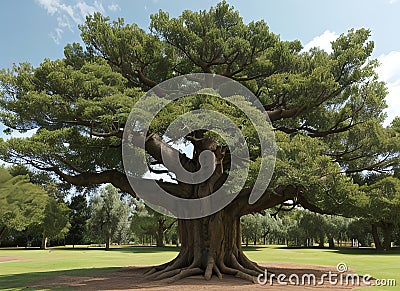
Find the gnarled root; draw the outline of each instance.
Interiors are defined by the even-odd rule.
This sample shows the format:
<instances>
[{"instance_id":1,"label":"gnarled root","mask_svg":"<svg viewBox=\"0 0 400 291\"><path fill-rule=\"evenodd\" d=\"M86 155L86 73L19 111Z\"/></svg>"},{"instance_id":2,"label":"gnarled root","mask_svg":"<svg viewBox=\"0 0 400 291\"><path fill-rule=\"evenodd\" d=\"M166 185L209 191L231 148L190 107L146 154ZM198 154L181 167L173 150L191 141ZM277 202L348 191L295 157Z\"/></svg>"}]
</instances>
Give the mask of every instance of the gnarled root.
<instances>
[{"instance_id":1,"label":"gnarled root","mask_svg":"<svg viewBox=\"0 0 400 291\"><path fill-rule=\"evenodd\" d=\"M263 271L257 264L252 262L239 250L238 256L231 254L227 259L223 260L210 255L208 255L205 263L202 263L202 260L196 260L190 256L189 252L182 252L175 260L160 266L155 267L145 273L145 276L157 280L164 280L171 282L191 276L196 275L203 275L206 280L210 280L214 274L216 276L220 279L225 275L230 275L256 283L258 275L263 273Z\"/></svg>"}]
</instances>

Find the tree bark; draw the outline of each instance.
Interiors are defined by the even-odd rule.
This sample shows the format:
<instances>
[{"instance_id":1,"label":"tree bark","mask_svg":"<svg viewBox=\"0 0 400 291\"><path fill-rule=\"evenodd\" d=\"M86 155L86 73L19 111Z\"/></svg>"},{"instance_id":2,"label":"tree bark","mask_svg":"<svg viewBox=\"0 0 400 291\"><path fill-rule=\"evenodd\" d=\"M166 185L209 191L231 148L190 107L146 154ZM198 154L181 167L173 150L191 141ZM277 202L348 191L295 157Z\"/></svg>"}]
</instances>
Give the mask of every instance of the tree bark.
<instances>
[{"instance_id":1,"label":"tree bark","mask_svg":"<svg viewBox=\"0 0 400 291\"><path fill-rule=\"evenodd\" d=\"M48 237L44 235L42 237L42 241L40 249L41 249L45 250L47 247Z\"/></svg>"},{"instance_id":2,"label":"tree bark","mask_svg":"<svg viewBox=\"0 0 400 291\"><path fill-rule=\"evenodd\" d=\"M333 237L329 237L328 240L329 248L331 248L331 249L335 247L335 245Z\"/></svg>"},{"instance_id":3,"label":"tree bark","mask_svg":"<svg viewBox=\"0 0 400 291\"><path fill-rule=\"evenodd\" d=\"M196 219L178 220L178 231L181 244L181 250L177 257L172 261L150 269L146 274L150 279L167 279L171 281L177 280L194 275L201 274L209 281L214 274L219 278L226 274L249 280L256 283L259 275L264 273L263 269L246 257L242 250L241 241L240 216L253 213L278 205L295 197L300 204L308 209L322 211L303 200L298 187L291 185L279 185L273 191L266 193L254 204L247 203L251 189L243 189L235 199L224 209L210 216ZM227 176L226 171L229 171L229 157L225 160L225 149L205 137L203 131L197 131L192 134L191 140L194 146L193 157L190 161L183 155L181 162L184 168L192 172L199 170L199 156L202 151L207 150L214 152L214 159L215 168L214 172L208 180L202 183L195 185L182 184L170 189L170 193L182 198L199 198L209 196L224 183ZM160 142L159 138L152 137L146 141L146 149L157 161L162 162ZM249 239L246 235L246 245Z\"/></svg>"},{"instance_id":4,"label":"tree bark","mask_svg":"<svg viewBox=\"0 0 400 291\"><path fill-rule=\"evenodd\" d=\"M110 248L110 243L111 239L108 235L106 238L106 241L105 250L109 250Z\"/></svg>"},{"instance_id":5,"label":"tree bark","mask_svg":"<svg viewBox=\"0 0 400 291\"><path fill-rule=\"evenodd\" d=\"M325 239L324 236L321 236L319 240L319 247L321 248L325 247L324 246Z\"/></svg>"},{"instance_id":6,"label":"tree bark","mask_svg":"<svg viewBox=\"0 0 400 291\"><path fill-rule=\"evenodd\" d=\"M156 235L156 246L159 247L163 247L164 245L164 225L163 223L159 221Z\"/></svg>"},{"instance_id":7,"label":"tree bark","mask_svg":"<svg viewBox=\"0 0 400 291\"><path fill-rule=\"evenodd\" d=\"M379 237L378 230L378 228L376 224L372 224L371 232L372 234L376 250L383 250L383 247Z\"/></svg>"},{"instance_id":8,"label":"tree bark","mask_svg":"<svg viewBox=\"0 0 400 291\"><path fill-rule=\"evenodd\" d=\"M2 226L1 228L0 226L0 240L1 240L6 230L6 226Z\"/></svg>"},{"instance_id":9,"label":"tree bark","mask_svg":"<svg viewBox=\"0 0 400 291\"><path fill-rule=\"evenodd\" d=\"M383 243L383 247L385 251L389 251L391 250L391 246L393 229L393 224L389 223L382 223L381 228L382 226L383 234L383 239L384 237Z\"/></svg>"},{"instance_id":10,"label":"tree bark","mask_svg":"<svg viewBox=\"0 0 400 291\"><path fill-rule=\"evenodd\" d=\"M223 273L256 282L256 277L264 271L255 263L251 261L244 255L241 245L240 217L232 215L228 210L223 210L208 217L191 220L178 220L178 225L181 243L181 250L178 256L172 261L166 264L154 268L148 271L147 275L152 278L157 279L163 279L168 278L172 281L196 274L203 274L206 280L210 280L213 274L221 279Z\"/></svg>"}]
</instances>

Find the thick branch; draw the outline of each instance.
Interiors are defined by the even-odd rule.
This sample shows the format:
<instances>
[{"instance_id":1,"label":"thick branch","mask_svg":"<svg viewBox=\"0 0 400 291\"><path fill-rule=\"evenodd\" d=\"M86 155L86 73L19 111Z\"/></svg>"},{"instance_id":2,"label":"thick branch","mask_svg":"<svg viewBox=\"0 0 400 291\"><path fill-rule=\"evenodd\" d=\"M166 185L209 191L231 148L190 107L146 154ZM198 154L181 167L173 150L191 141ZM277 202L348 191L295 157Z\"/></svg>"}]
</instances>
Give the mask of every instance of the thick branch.
<instances>
[{"instance_id":1,"label":"thick branch","mask_svg":"<svg viewBox=\"0 0 400 291\"><path fill-rule=\"evenodd\" d=\"M107 183L111 184L122 191L130 194L134 197L140 196L140 193L135 193L131 187L127 178L125 174L120 172L116 170L107 170L102 172L96 173L92 173L88 172L75 175L70 175L65 173L57 168L53 167L51 168L47 168L42 170L52 171L58 175L63 180L76 186L85 186L98 185ZM157 184L166 191L172 194L177 193L182 193L186 191L185 185L170 183L162 181L156 181Z\"/></svg>"},{"instance_id":2,"label":"thick branch","mask_svg":"<svg viewBox=\"0 0 400 291\"><path fill-rule=\"evenodd\" d=\"M136 70L135 72L137 75L140 81L141 82L145 85L151 88L157 85L157 83L151 80L145 76L141 70Z\"/></svg>"},{"instance_id":3,"label":"thick branch","mask_svg":"<svg viewBox=\"0 0 400 291\"><path fill-rule=\"evenodd\" d=\"M134 197L136 197L136 193L132 189L126 176L126 175L116 170L109 170L97 173L93 173L87 172L76 175L70 175L65 173L57 168L47 168L46 171L52 171L58 175L61 179L76 186L85 186L98 185L108 183L110 183L114 186L122 191L130 194Z\"/></svg>"},{"instance_id":4,"label":"thick branch","mask_svg":"<svg viewBox=\"0 0 400 291\"><path fill-rule=\"evenodd\" d=\"M160 163L164 164L162 155L172 157L178 157L182 165L186 170L191 171L196 171L193 161L184 154L173 148L169 144L162 140L160 136L156 134L152 134L146 137L140 133L130 133L134 135L132 140L135 146L141 147L145 144L145 150L156 160Z\"/></svg>"},{"instance_id":5,"label":"thick branch","mask_svg":"<svg viewBox=\"0 0 400 291\"><path fill-rule=\"evenodd\" d=\"M267 113L269 118L271 122L278 120L287 118L294 117L301 113L303 110L295 108L296 109L277 109L272 111L268 111Z\"/></svg>"}]
</instances>

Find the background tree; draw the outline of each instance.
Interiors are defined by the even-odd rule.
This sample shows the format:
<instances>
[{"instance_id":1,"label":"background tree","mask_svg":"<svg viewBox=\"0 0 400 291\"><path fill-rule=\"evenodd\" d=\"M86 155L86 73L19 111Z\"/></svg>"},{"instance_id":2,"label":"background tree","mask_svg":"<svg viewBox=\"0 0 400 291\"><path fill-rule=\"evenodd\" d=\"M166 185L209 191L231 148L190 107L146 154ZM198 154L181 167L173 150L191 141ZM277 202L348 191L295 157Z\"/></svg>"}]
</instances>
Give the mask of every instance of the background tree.
<instances>
[{"instance_id":1,"label":"background tree","mask_svg":"<svg viewBox=\"0 0 400 291\"><path fill-rule=\"evenodd\" d=\"M365 219L360 218L362 219L355 219L349 223L348 228L348 237L352 240L357 240L357 245L363 247L370 246L372 241L371 232L371 224Z\"/></svg>"},{"instance_id":2,"label":"background tree","mask_svg":"<svg viewBox=\"0 0 400 291\"><path fill-rule=\"evenodd\" d=\"M391 249L391 244L393 240L393 232L396 225L400 220L400 180L397 178L391 177L387 177L371 185L365 186L365 191L370 200L368 207L364 210L368 213L364 216L370 221L372 234L376 248L379 250L383 249L387 251ZM383 235L383 242L382 242L377 228L381 228Z\"/></svg>"},{"instance_id":3,"label":"background tree","mask_svg":"<svg viewBox=\"0 0 400 291\"><path fill-rule=\"evenodd\" d=\"M254 240L254 245L256 244L258 235L259 235L260 231L260 226L255 215L248 215L241 217L241 222L242 240L245 244L247 246L249 245L249 241Z\"/></svg>"},{"instance_id":4,"label":"background tree","mask_svg":"<svg viewBox=\"0 0 400 291\"><path fill-rule=\"evenodd\" d=\"M259 213L248 215L241 217L242 241L247 246L252 239L254 246L262 239L262 243L266 246L268 239L270 244L274 242L279 243L285 235L284 228L282 222L280 218L276 216L275 218L271 217L270 213L267 212L263 214Z\"/></svg>"},{"instance_id":5,"label":"background tree","mask_svg":"<svg viewBox=\"0 0 400 291\"><path fill-rule=\"evenodd\" d=\"M69 216L70 210L65 203L57 201L53 198L49 197L47 201L46 206L43 213L43 220L38 223L34 224L30 230L35 232L41 234L42 238L41 249L46 249L49 238L62 238L68 232L70 225L68 220Z\"/></svg>"},{"instance_id":6,"label":"background tree","mask_svg":"<svg viewBox=\"0 0 400 291\"><path fill-rule=\"evenodd\" d=\"M90 217L89 207L88 206L88 202L84 194L78 194L80 195L73 196L68 206L71 210L69 218L69 222L71 226L67 238L66 236L67 243L72 243L73 247L77 244L82 244L87 236L87 222Z\"/></svg>"},{"instance_id":7,"label":"background tree","mask_svg":"<svg viewBox=\"0 0 400 291\"><path fill-rule=\"evenodd\" d=\"M351 220L351 219L339 216L329 215L331 216L326 216L324 217L325 223L324 222L325 228L324 232L328 241L329 247L330 248L334 248L335 244L334 239L336 240L339 246L341 246L341 242L349 240L348 239L348 226Z\"/></svg>"},{"instance_id":8,"label":"background tree","mask_svg":"<svg viewBox=\"0 0 400 291\"><path fill-rule=\"evenodd\" d=\"M94 196L90 201L90 218L88 224L89 230L93 238L105 243L105 249L109 250L111 242L115 239L121 239L124 235L124 234L129 232L129 226L130 208L127 203L121 200L117 189L111 185L107 185L100 189L100 196Z\"/></svg>"},{"instance_id":9,"label":"background tree","mask_svg":"<svg viewBox=\"0 0 400 291\"><path fill-rule=\"evenodd\" d=\"M24 230L31 225L42 222L43 217L43 213L48 197L46 192L38 186L32 184L29 180L29 176L25 175L18 175L14 177L2 166L0 170L0 240L7 230L13 230L20 231Z\"/></svg>"},{"instance_id":10,"label":"background tree","mask_svg":"<svg viewBox=\"0 0 400 291\"><path fill-rule=\"evenodd\" d=\"M396 246L400 246L400 223L397 223L395 228L394 230L393 237L393 241Z\"/></svg>"},{"instance_id":11,"label":"background tree","mask_svg":"<svg viewBox=\"0 0 400 291\"><path fill-rule=\"evenodd\" d=\"M47 192L39 186L31 183L28 175L18 175L14 177L5 169L1 167L0 172L1 179L0 194L0 211L1 215L0 220L0 240L6 229L16 231L25 231L29 237L29 233L36 235L40 234L42 243L41 248L45 250L48 238L55 238L66 233L69 227L68 220L69 210L64 203L58 201Z\"/></svg>"},{"instance_id":12,"label":"background tree","mask_svg":"<svg viewBox=\"0 0 400 291\"><path fill-rule=\"evenodd\" d=\"M166 232L172 228L176 224L177 220L174 218L163 215L155 211L141 202L136 199L135 206L135 210L132 217L131 230L134 234L142 238L142 242L145 235L155 237L156 241L156 246L160 247L164 247L165 236Z\"/></svg>"},{"instance_id":13,"label":"background tree","mask_svg":"<svg viewBox=\"0 0 400 291\"><path fill-rule=\"evenodd\" d=\"M192 159L178 152L163 138L166 128L177 115L192 110L210 107L230 118L241 128L249 144L251 173L244 188L230 205L212 216L194 220L179 220L179 233L182 246L180 255L173 261L151 271L153 277L177 279L202 272L208 280L214 274L221 278L222 272L251 280L263 270L245 257L241 249L240 217L291 201L313 211L349 213L359 204L366 203L359 188L351 179L350 174L365 171L385 171L394 166L396 141L381 126L384 116L386 88L375 72L377 61L370 59L374 43L368 40L370 33L367 29L351 30L332 42L332 54L316 48L304 53L300 41L281 41L279 36L271 32L264 21L255 21L245 24L237 11L224 1L207 11L184 11L180 17L172 18L163 11L151 16L151 32L145 32L136 25L125 24L122 18L114 22L99 14L91 15L80 28L86 49L77 44L66 46L64 59L52 61L46 59L37 69L26 63L1 72L0 83L2 90L0 101L2 122L9 128L18 130L39 129L31 138L23 139L12 138L0 143L1 158L9 162L26 163L42 170L53 172L65 181L78 186L89 186L110 183L121 190L136 196L129 184L121 160L121 141L127 116L142 92L175 75L197 72L216 73L243 83L258 97L275 129L278 149L274 176L262 198L252 205L248 201L261 160L258 138L254 129L237 108L211 96L201 95L189 96L171 103L163 109L152 125L148 137L139 131L131 134L136 135L135 142L145 141L145 149L149 156L149 169L156 163L163 164L162 154L177 153L186 170L194 172L199 169L199 154L205 150L213 150L218 166L210 179L197 186L158 180L159 186L176 196L190 198L208 196L224 182L229 174L230 154L219 139L203 130L194 131L183 139L194 147ZM137 169L136 177L140 177L148 169ZM243 101L241 108L251 105Z\"/></svg>"}]
</instances>

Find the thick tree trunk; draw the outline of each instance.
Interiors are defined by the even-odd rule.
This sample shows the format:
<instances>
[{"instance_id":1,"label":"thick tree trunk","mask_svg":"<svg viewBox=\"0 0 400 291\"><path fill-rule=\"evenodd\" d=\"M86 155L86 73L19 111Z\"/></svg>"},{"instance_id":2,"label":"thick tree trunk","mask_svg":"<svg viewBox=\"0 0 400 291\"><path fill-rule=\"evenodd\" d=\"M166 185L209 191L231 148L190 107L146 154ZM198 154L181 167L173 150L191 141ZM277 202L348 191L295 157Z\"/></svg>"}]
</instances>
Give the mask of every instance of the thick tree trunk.
<instances>
[{"instance_id":1,"label":"thick tree trunk","mask_svg":"<svg viewBox=\"0 0 400 291\"><path fill-rule=\"evenodd\" d=\"M106 241L105 250L109 250L110 248L110 244L111 238L108 236L107 235Z\"/></svg>"},{"instance_id":2,"label":"thick tree trunk","mask_svg":"<svg viewBox=\"0 0 400 291\"><path fill-rule=\"evenodd\" d=\"M156 246L159 247L163 247L164 245L164 225L160 223L159 222L158 227L156 235Z\"/></svg>"},{"instance_id":3,"label":"thick tree trunk","mask_svg":"<svg viewBox=\"0 0 400 291\"><path fill-rule=\"evenodd\" d=\"M325 247L324 246L324 237L322 237L319 239L319 244L317 245L321 248Z\"/></svg>"},{"instance_id":4,"label":"thick tree trunk","mask_svg":"<svg viewBox=\"0 0 400 291\"><path fill-rule=\"evenodd\" d=\"M372 234L376 250L383 250L383 247L379 237L378 230L378 228L376 224L372 224L371 232Z\"/></svg>"},{"instance_id":5,"label":"thick tree trunk","mask_svg":"<svg viewBox=\"0 0 400 291\"><path fill-rule=\"evenodd\" d=\"M333 237L329 237L328 240L329 249L330 248L332 249L335 248L335 245Z\"/></svg>"},{"instance_id":6,"label":"thick tree trunk","mask_svg":"<svg viewBox=\"0 0 400 291\"><path fill-rule=\"evenodd\" d=\"M40 249L41 249L45 250L47 247L48 237L44 235L42 237L42 241Z\"/></svg>"},{"instance_id":7,"label":"thick tree trunk","mask_svg":"<svg viewBox=\"0 0 400 291\"><path fill-rule=\"evenodd\" d=\"M152 279L161 279L176 280L198 274L203 274L206 280L210 280L213 274L220 278L225 274L249 280L256 283L259 275L264 274L264 270L245 256L242 250L241 241L240 216L252 213L281 204L297 195L298 191L295 187L284 187L276 189L275 195L265 195L250 207L247 200L250 193L244 190L224 209L210 216L202 218L189 220L178 220L178 229L181 245L181 251L174 260L149 270L146 275ZM226 149L219 146L213 141L204 136L204 131L196 131L191 139L194 146L193 158L190 164L185 164L189 171L196 172L199 168L199 156L202 151L209 150L214 152L214 159L215 169L211 177L204 182L186 189L185 198L201 198L210 195L224 183L227 177L225 170L229 171L229 158L225 169L224 158ZM246 235L246 245L249 239ZM182 193L176 193L178 197Z\"/></svg>"},{"instance_id":8,"label":"thick tree trunk","mask_svg":"<svg viewBox=\"0 0 400 291\"><path fill-rule=\"evenodd\" d=\"M1 227L0 228L0 240L1 240L6 230L6 228L7 227L3 226Z\"/></svg>"},{"instance_id":9,"label":"thick tree trunk","mask_svg":"<svg viewBox=\"0 0 400 291\"><path fill-rule=\"evenodd\" d=\"M267 234L264 234L263 237L263 245L266 245L266 238Z\"/></svg>"},{"instance_id":10,"label":"thick tree trunk","mask_svg":"<svg viewBox=\"0 0 400 291\"><path fill-rule=\"evenodd\" d=\"M383 237L384 238L383 243L383 247L385 251L389 251L391 250L391 246L393 229L393 224L387 223L382 223Z\"/></svg>"},{"instance_id":11,"label":"thick tree trunk","mask_svg":"<svg viewBox=\"0 0 400 291\"><path fill-rule=\"evenodd\" d=\"M161 279L168 278L171 280L177 280L189 276L197 274L203 274L208 281L214 275L221 278L223 274L231 275L256 282L256 277L264 271L255 263L251 261L244 255L241 245L240 219L223 210L213 215L205 218L190 220L179 220L178 224L181 242L181 250L178 256L172 261L164 265L153 268L147 272L148 276L155 279Z\"/></svg>"}]
</instances>

